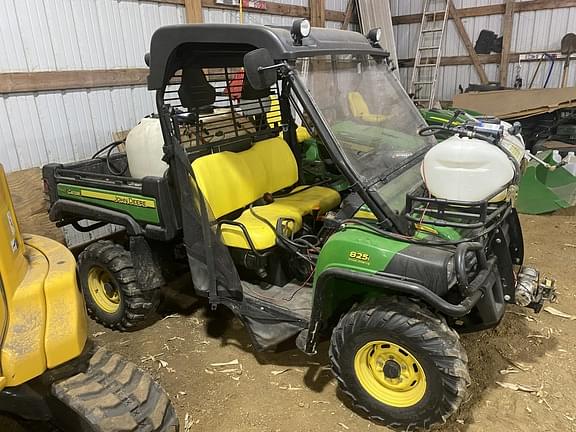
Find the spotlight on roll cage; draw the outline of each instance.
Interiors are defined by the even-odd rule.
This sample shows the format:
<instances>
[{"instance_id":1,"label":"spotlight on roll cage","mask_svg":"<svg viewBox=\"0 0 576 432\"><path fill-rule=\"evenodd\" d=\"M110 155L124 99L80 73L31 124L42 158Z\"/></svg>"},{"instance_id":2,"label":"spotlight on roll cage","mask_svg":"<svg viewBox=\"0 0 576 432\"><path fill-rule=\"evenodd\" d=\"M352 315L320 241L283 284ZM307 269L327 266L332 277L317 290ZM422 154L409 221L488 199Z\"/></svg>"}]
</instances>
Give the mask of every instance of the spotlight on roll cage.
<instances>
[{"instance_id":1,"label":"spotlight on roll cage","mask_svg":"<svg viewBox=\"0 0 576 432\"><path fill-rule=\"evenodd\" d=\"M302 45L302 39L307 37L310 35L311 27L310 22L306 19L298 19L293 22L291 30L291 34L295 45Z\"/></svg>"},{"instance_id":2,"label":"spotlight on roll cage","mask_svg":"<svg viewBox=\"0 0 576 432\"><path fill-rule=\"evenodd\" d=\"M366 36L369 41L373 45L379 44L381 37L382 31L380 27L378 27L370 30Z\"/></svg>"}]
</instances>

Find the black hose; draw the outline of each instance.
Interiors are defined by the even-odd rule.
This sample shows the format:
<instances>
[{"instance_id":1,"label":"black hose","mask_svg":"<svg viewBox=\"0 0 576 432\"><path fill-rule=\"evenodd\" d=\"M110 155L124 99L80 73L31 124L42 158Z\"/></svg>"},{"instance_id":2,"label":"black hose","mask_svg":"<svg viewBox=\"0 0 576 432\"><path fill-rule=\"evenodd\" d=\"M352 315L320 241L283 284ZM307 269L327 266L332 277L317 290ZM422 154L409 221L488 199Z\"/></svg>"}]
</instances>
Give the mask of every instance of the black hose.
<instances>
[{"instance_id":1,"label":"black hose","mask_svg":"<svg viewBox=\"0 0 576 432\"><path fill-rule=\"evenodd\" d=\"M543 85L543 88L546 88L549 82L555 63L555 61L554 57L553 57L547 53L543 54L550 60L552 61L550 68L548 72L547 77Z\"/></svg>"},{"instance_id":2,"label":"black hose","mask_svg":"<svg viewBox=\"0 0 576 432\"><path fill-rule=\"evenodd\" d=\"M121 171L116 170L111 163L111 152L118 146L112 146L114 147L110 147L107 153L106 158L106 164L108 169L113 175L122 176L125 174L128 168L128 164L126 163L124 167Z\"/></svg>"},{"instance_id":3,"label":"black hose","mask_svg":"<svg viewBox=\"0 0 576 432\"><path fill-rule=\"evenodd\" d=\"M282 244L285 248L291 251L307 261L314 266L316 264L310 258L298 251L305 248L316 249L318 247L303 239L291 240L287 238L280 234L274 226L267 220L255 212L252 205L250 205L249 208L250 213L257 219L262 222L270 228L274 233L276 237Z\"/></svg>"},{"instance_id":4,"label":"black hose","mask_svg":"<svg viewBox=\"0 0 576 432\"><path fill-rule=\"evenodd\" d=\"M95 159L102 153L111 148L117 147L119 145L125 142L125 140L119 140L106 145L97 151L91 158L91 159Z\"/></svg>"},{"instance_id":5,"label":"black hose","mask_svg":"<svg viewBox=\"0 0 576 432\"><path fill-rule=\"evenodd\" d=\"M314 187L323 185L329 183L333 181L333 179L325 179L310 185L307 185L300 189L296 190L295 189L287 193L281 194L272 194L273 199L274 198L283 198L287 197L292 196L310 189Z\"/></svg>"},{"instance_id":6,"label":"black hose","mask_svg":"<svg viewBox=\"0 0 576 432\"><path fill-rule=\"evenodd\" d=\"M127 163L123 170L118 170L112 165L110 160L112 151L120 145L125 143L125 139L121 140L115 141L105 146L97 151L90 159L96 159L101 154L106 151L107 151L105 158L107 167L111 174L118 176L123 176L126 172L128 168Z\"/></svg>"}]
</instances>

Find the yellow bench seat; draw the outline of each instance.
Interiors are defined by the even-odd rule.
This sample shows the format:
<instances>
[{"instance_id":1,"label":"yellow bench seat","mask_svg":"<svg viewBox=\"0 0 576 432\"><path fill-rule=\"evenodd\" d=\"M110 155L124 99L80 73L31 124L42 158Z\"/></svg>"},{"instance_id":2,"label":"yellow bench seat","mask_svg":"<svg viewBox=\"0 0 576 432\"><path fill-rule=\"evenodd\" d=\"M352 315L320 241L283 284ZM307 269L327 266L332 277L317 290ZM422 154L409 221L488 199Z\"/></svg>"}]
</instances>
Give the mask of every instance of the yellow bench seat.
<instances>
[{"instance_id":1,"label":"yellow bench seat","mask_svg":"<svg viewBox=\"0 0 576 432\"><path fill-rule=\"evenodd\" d=\"M284 224L285 230L291 233L298 232L302 227L302 217L311 214L315 211L324 213L336 207L340 201L340 196L338 192L329 188L317 186L311 187L302 186L295 188L294 193L286 197L276 198L273 203L262 206L254 206L251 212L248 208L234 221L242 224L248 232L256 250L264 250L276 246L276 233L265 223L257 218L253 213L266 220L275 228L280 218L291 219ZM241 228L233 225L222 224L222 240L227 246L245 249L251 248Z\"/></svg>"},{"instance_id":2,"label":"yellow bench seat","mask_svg":"<svg viewBox=\"0 0 576 432\"><path fill-rule=\"evenodd\" d=\"M223 151L198 158L191 164L198 186L202 192L215 218L221 221L243 209L241 215L234 220L245 227L256 249L263 250L273 247L276 243L276 233L265 223L253 214L248 207L259 200L265 195L291 188L298 180L298 167L292 151L286 142L280 136L255 143L250 149L240 152ZM274 202L263 206L254 206L253 211L275 227L279 218L291 219L293 222L286 224L286 229L293 233L298 232L302 226L302 217L315 212L324 213L338 206L340 202L340 194L331 188L316 186L299 186L288 196L276 198ZM250 246L242 229L238 226L222 223L222 239L225 245L249 250Z\"/></svg>"}]
</instances>

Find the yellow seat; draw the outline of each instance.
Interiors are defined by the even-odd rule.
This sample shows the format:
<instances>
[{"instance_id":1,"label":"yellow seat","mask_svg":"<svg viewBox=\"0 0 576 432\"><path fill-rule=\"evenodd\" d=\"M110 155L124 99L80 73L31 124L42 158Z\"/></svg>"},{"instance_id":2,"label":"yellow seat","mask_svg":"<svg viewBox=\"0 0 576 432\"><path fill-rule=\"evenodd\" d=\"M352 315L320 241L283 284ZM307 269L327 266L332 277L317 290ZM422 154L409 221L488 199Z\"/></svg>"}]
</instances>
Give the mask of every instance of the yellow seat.
<instances>
[{"instance_id":1,"label":"yellow seat","mask_svg":"<svg viewBox=\"0 0 576 432\"><path fill-rule=\"evenodd\" d=\"M296 131L297 137L297 142L300 143L312 138L311 134L309 132L306 127L302 126L298 126Z\"/></svg>"},{"instance_id":2,"label":"yellow seat","mask_svg":"<svg viewBox=\"0 0 576 432\"><path fill-rule=\"evenodd\" d=\"M220 219L238 210L245 209L234 221L243 225L247 230L256 250L268 249L276 244L276 235L272 227L276 227L278 219L283 218L289 220L284 225L286 234L298 232L302 226L302 217L315 212L323 213L337 206L341 200L338 192L329 188L300 186L296 188L288 196L276 198L274 202L263 206L253 206L252 211L247 207L268 193L274 193L294 185L298 179L298 169L293 153L285 141L278 137L256 143L248 150L236 153L226 151L205 156L193 161L192 166L196 180L215 218ZM249 250L250 246L241 227L223 223L221 229L223 242L228 246ZM256 217L254 213L269 222L271 226Z\"/></svg>"},{"instance_id":3,"label":"yellow seat","mask_svg":"<svg viewBox=\"0 0 576 432\"><path fill-rule=\"evenodd\" d=\"M317 186L298 186L288 196L276 198L274 204L278 204L284 206L288 206L299 211L301 215L311 214L312 212L317 211L320 213L324 213L336 207L340 202L340 196L338 192L329 188Z\"/></svg>"},{"instance_id":4,"label":"yellow seat","mask_svg":"<svg viewBox=\"0 0 576 432\"><path fill-rule=\"evenodd\" d=\"M364 98L361 93L357 92L348 92L348 100L349 106L352 116L366 122L371 123L380 123L386 120L387 117L383 115L372 114Z\"/></svg>"},{"instance_id":5,"label":"yellow seat","mask_svg":"<svg viewBox=\"0 0 576 432\"><path fill-rule=\"evenodd\" d=\"M266 115L267 123L271 128L275 127L276 123L281 123L281 116L278 99L276 95L272 95L270 98L270 111ZM302 126L298 126L296 131L297 137L297 142L301 143L306 140L311 139L312 137L306 127Z\"/></svg>"},{"instance_id":6,"label":"yellow seat","mask_svg":"<svg viewBox=\"0 0 576 432\"><path fill-rule=\"evenodd\" d=\"M275 228L279 218L286 219L283 230L285 235L297 232L302 228L302 217L317 212L322 214L336 207L340 202L340 196L338 192L332 189L324 187L310 187L302 186L295 188L294 193L289 196L275 199L273 203L262 206L256 206L243 212L235 221L243 224L249 233L256 250L263 250L274 246L276 242L276 235L270 226L258 219L254 214L266 220ZM248 249L249 245L241 228L233 225L222 225L222 239L227 246Z\"/></svg>"}]
</instances>

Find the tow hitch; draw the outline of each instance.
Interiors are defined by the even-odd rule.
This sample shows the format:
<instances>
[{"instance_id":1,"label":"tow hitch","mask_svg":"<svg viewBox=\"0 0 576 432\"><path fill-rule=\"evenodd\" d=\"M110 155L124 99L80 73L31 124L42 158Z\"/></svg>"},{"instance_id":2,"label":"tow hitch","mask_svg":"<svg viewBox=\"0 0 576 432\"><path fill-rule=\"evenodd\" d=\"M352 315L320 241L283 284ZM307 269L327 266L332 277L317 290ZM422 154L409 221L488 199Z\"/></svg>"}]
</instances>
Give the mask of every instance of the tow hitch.
<instances>
[{"instance_id":1,"label":"tow hitch","mask_svg":"<svg viewBox=\"0 0 576 432\"><path fill-rule=\"evenodd\" d=\"M540 280L540 275L538 271L530 267L523 267L518 275L515 293L515 300L517 305L533 309L536 313L540 312L543 306L544 301L556 302L556 281L546 277Z\"/></svg>"}]
</instances>

